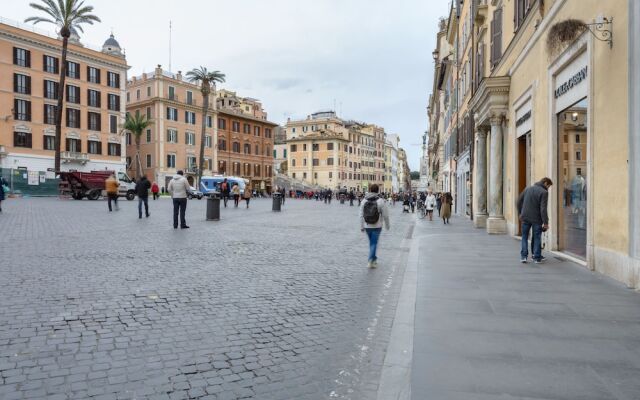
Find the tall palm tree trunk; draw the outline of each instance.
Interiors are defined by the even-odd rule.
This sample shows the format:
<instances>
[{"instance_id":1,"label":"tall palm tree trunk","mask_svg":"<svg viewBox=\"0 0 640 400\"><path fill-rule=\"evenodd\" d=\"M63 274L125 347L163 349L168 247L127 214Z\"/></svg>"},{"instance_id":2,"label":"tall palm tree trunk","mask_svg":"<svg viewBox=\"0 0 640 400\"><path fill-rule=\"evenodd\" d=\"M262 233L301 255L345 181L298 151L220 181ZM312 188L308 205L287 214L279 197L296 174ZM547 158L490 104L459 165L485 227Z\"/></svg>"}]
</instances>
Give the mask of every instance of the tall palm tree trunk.
<instances>
[{"instance_id":1,"label":"tall palm tree trunk","mask_svg":"<svg viewBox=\"0 0 640 400\"><path fill-rule=\"evenodd\" d=\"M62 126L63 104L65 92L66 69L66 65L68 42L69 32L63 28L61 31L61 36L63 37L63 41L60 70L58 93L56 116L56 120L55 141L54 146L55 150L54 171L60 171L61 159L61 132Z\"/></svg>"},{"instance_id":2,"label":"tall palm tree trunk","mask_svg":"<svg viewBox=\"0 0 640 400\"><path fill-rule=\"evenodd\" d=\"M204 90L203 91L203 110L202 114L201 135L200 141L199 162L197 174L197 187L199 187L200 182L202 175L204 164L204 151L205 147L206 127L206 123L207 115L209 104L209 92ZM205 87L205 83L208 87L209 83L207 82L202 82L202 86Z\"/></svg>"},{"instance_id":3,"label":"tall palm tree trunk","mask_svg":"<svg viewBox=\"0 0 640 400\"><path fill-rule=\"evenodd\" d=\"M141 176L141 170L140 147L140 135L135 135L136 156L136 161L137 159L136 166L136 182L140 180Z\"/></svg>"}]
</instances>

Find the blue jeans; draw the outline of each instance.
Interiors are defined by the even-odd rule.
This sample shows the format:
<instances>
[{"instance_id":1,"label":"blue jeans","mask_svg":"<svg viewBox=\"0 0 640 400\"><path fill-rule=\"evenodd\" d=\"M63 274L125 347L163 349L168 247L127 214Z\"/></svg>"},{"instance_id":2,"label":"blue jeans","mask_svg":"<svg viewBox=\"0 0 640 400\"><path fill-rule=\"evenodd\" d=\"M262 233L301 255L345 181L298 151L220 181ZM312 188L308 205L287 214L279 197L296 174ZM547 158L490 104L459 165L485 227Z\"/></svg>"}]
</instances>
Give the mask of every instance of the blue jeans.
<instances>
[{"instance_id":1,"label":"blue jeans","mask_svg":"<svg viewBox=\"0 0 640 400\"><path fill-rule=\"evenodd\" d=\"M380 234L381 234L382 228L366 228L366 232L369 239L369 256L368 260L373 261L377 260L376 252L379 238Z\"/></svg>"},{"instance_id":2,"label":"blue jeans","mask_svg":"<svg viewBox=\"0 0 640 400\"><path fill-rule=\"evenodd\" d=\"M521 252L521 257L525 259L528 255L528 243L529 233L531 229L533 232L531 240L532 253L532 258L535 260L540 260L542 256L541 253L541 246L542 224L534 224L526 222L522 222L522 229Z\"/></svg>"},{"instance_id":3,"label":"blue jeans","mask_svg":"<svg viewBox=\"0 0 640 400\"><path fill-rule=\"evenodd\" d=\"M138 200L138 204L139 218L142 218L142 209L144 203L145 215L147 216L149 215L148 204L148 197L140 197L139 195Z\"/></svg>"}]
</instances>

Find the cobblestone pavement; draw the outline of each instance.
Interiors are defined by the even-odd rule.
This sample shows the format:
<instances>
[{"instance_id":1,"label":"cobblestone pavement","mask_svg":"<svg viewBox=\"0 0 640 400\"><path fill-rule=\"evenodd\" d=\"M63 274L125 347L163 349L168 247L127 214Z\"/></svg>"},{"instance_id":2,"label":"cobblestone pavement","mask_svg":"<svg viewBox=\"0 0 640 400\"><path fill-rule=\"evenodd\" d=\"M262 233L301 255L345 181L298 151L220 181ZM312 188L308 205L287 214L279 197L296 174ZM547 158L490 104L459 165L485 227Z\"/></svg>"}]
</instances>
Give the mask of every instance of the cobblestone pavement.
<instances>
[{"instance_id":1,"label":"cobblestone pavement","mask_svg":"<svg viewBox=\"0 0 640 400\"><path fill-rule=\"evenodd\" d=\"M381 238L380 268L371 271L366 268L367 239L358 230L357 208L338 204L326 205L312 201L287 200L282 213L271 213L271 200L253 200L250 209L223 209L221 222L205 222L205 201L189 201L186 218L191 230L173 230L171 219L171 202L167 198L150 202L150 219L137 219L137 202L121 201L120 211L108 214L106 202L47 199L23 199L4 202L0 221L0 398L94 399L243 399L374 399L408 251L403 240L411 234L413 217L401 214L399 204L392 211L392 229Z\"/></svg>"}]
</instances>

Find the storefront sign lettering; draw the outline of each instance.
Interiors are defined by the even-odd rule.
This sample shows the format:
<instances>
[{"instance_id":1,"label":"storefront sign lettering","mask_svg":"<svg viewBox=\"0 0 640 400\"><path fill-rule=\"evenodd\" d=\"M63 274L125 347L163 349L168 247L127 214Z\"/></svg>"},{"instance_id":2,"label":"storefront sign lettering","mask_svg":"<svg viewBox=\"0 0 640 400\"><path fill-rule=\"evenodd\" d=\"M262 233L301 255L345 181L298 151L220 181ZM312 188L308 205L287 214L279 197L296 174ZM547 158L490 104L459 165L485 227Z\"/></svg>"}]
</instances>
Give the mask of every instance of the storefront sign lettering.
<instances>
[{"instance_id":1,"label":"storefront sign lettering","mask_svg":"<svg viewBox=\"0 0 640 400\"><path fill-rule=\"evenodd\" d=\"M587 75L587 68L586 66L555 90L555 98L558 98L570 91L574 87L586 79Z\"/></svg>"},{"instance_id":2,"label":"storefront sign lettering","mask_svg":"<svg viewBox=\"0 0 640 400\"><path fill-rule=\"evenodd\" d=\"M516 120L516 128L519 127L526 122L526 121L530 119L531 115L531 110L530 110Z\"/></svg>"}]
</instances>

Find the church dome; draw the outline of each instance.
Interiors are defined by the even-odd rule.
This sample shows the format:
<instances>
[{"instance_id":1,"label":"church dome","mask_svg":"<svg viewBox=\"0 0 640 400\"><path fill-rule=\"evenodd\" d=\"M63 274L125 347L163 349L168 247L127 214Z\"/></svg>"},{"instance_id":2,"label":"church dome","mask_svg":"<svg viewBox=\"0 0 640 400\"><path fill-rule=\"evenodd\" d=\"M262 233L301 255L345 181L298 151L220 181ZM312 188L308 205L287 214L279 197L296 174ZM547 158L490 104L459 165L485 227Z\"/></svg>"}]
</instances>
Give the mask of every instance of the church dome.
<instances>
[{"instance_id":1,"label":"church dome","mask_svg":"<svg viewBox=\"0 0 640 400\"><path fill-rule=\"evenodd\" d=\"M102 52L109 54L118 56L122 56L123 55L122 50L118 42L114 37L113 33L112 33L109 38L105 41L103 45Z\"/></svg>"}]
</instances>

